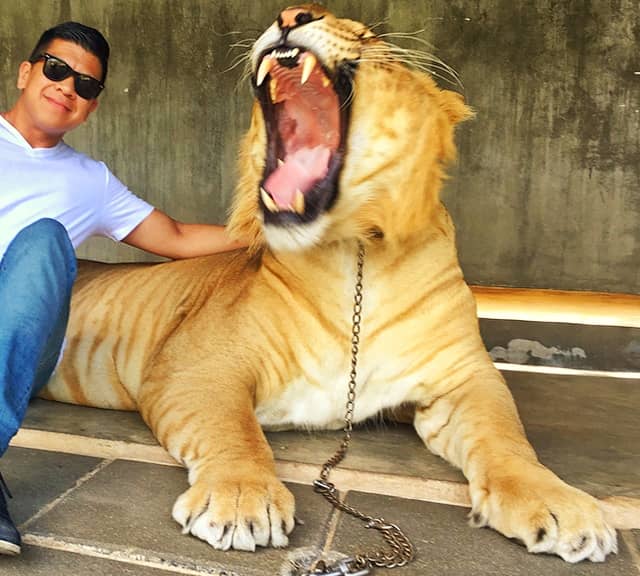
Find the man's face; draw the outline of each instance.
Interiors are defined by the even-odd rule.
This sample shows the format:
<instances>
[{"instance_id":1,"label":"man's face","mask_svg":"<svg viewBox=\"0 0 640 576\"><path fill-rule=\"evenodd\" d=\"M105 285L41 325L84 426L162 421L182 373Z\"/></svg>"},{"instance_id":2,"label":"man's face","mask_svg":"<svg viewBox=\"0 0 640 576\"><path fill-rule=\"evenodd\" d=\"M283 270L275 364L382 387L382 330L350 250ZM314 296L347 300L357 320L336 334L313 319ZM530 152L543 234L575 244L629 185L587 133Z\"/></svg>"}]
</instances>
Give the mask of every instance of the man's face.
<instances>
[{"instance_id":1,"label":"man's face","mask_svg":"<svg viewBox=\"0 0 640 576\"><path fill-rule=\"evenodd\" d=\"M24 91L20 97L30 124L29 129L50 137L55 142L65 133L82 124L98 105L97 99L86 100L77 95L74 85L74 77L70 76L59 82L49 80L43 73L44 60L40 60L34 63L23 62L20 67L16 86ZM102 78L102 67L98 58L75 43L55 38L46 49L47 53L63 60L75 71L98 79Z\"/></svg>"}]
</instances>

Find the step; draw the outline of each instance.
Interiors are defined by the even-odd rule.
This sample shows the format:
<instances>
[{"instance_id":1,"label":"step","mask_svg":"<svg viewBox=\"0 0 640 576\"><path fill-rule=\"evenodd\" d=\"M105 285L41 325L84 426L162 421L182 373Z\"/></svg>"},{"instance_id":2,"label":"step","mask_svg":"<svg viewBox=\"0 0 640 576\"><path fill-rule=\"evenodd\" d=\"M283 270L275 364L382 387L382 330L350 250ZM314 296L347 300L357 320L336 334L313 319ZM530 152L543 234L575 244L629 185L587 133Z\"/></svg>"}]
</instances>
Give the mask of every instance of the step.
<instances>
[{"instance_id":1,"label":"step","mask_svg":"<svg viewBox=\"0 0 640 576\"><path fill-rule=\"evenodd\" d=\"M77 573L94 574L101 562L110 567L98 573L117 574L135 564L135 574L154 574L160 571L188 574L278 574L289 553L303 553L308 546L335 546L346 552L378 546L377 535L357 529L354 521L343 514L334 515L324 501L309 488L321 465L336 449L342 434L335 432L280 432L267 434L277 460L279 476L289 484L297 498L298 514L306 524L296 529L289 551L261 550L258 555L216 552L193 538L182 537L169 514L174 498L187 487L184 473L158 444L136 413L101 410L39 400L33 401L24 425L1 464L16 495L17 519L25 536L25 562L10 560L16 574L38 574L43 563L78 562ZM420 553L415 563L396 572L399 576L417 574L564 574L595 574L595 566L587 562L569 568L557 558L526 555L524 549L489 530L472 530L466 526L468 495L462 474L426 450L410 426L380 421L357 427L348 457L331 478L350 501L391 519L408 530ZM640 384L639 380L508 372L504 373L518 405L527 433L541 460L564 479L600 498L613 498L605 511L621 527L619 555L598 568L598 574L640 574L638 555L640 484Z\"/></svg>"}]
</instances>

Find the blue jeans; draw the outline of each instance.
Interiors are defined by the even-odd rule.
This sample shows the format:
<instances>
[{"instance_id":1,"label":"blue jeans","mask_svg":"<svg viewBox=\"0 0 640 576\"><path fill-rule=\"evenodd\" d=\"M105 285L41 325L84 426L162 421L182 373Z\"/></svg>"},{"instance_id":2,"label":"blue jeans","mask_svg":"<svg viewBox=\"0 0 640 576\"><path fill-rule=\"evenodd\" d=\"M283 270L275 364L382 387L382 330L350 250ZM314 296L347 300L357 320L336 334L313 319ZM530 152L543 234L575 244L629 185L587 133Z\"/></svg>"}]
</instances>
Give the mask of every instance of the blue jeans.
<instances>
[{"instance_id":1,"label":"blue jeans","mask_svg":"<svg viewBox=\"0 0 640 576\"><path fill-rule=\"evenodd\" d=\"M46 384L56 365L64 338L68 317L72 286L76 275L76 260L73 247L65 229L59 222L51 219L41 219L21 230L9 245L0 263L0 456L5 452L11 439L17 432L24 418L29 400Z\"/></svg>"}]
</instances>

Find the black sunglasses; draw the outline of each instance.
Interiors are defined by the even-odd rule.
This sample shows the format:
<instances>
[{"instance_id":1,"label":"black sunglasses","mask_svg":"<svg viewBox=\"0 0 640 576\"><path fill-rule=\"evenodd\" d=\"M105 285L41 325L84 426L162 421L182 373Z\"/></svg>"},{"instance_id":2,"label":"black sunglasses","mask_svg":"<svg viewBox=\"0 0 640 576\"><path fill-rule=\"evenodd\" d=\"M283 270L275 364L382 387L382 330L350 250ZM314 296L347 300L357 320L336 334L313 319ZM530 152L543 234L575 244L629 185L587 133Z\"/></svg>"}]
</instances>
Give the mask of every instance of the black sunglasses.
<instances>
[{"instance_id":1,"label":"black sunglasses","mask_svg":"<svg viewBox=\"0 0 640 576\"><path fill-rule=\"evenodd\" d=\"M71 76L74 78L74 87L77 95L84 99L90 100L96 98L105 86L94 77L74 71L68 64L61 59L46 53L42 53L30 60L32 64L40 60L44 60L43 69L43 73L46 78L55 82L59 82Z\"/></svg>"}]
</instances>

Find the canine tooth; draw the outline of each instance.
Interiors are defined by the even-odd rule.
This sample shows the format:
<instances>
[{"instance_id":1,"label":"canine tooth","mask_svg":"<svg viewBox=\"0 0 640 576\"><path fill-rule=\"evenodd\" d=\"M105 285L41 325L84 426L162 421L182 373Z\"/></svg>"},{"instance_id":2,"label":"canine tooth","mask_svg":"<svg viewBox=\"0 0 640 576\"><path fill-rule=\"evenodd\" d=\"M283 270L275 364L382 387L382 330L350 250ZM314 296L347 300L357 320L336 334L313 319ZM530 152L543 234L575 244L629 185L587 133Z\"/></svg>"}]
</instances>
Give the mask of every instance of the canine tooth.
<instances>
[{"instance_id":1,"label":"canine tooth","mask_svg":"<svg viewBox=\"0 0 640 576\"><path fill-rule=\"evenodd\" d=\"M316 58L312 53L308 53L304 60L300 83L302 85L306 83L310 76L317 62Z\"/></svg>"},{"instance_id":2,"label":"canine tooth","mask_svg":"<svg viewBox=\"0 0 640 576\"><path fill-rule=\"evenodd\" d=\"M256 80L257 86L259 86L263 83L264 79L273 67L276 62L271 56L265 56L262 61L259 67Z\"/></svg>"},{"instance_id":3,"label":"canine tooth","mask_svg":"<svg viewBox=\"0 0 640 576\"><path fill-rule=\"evenodd\" d=\"M284 165L284 161L282 159L278 159L277 162L278 167L280 167Z\"/></svg>"},{"instance_id":4,"label":"canine tooth","mask_svg":"<svg viewBox=\"0 0 640 576\"><path fill-rule=\"evenodd\" d=\"M325 87L325 88L329 86L331 82L326 76L323 76L322 83L323 87Z\"/></svg>"},{"instance_id":5,"label":"canine tooth","mask_svg":"<svg viewBox=\"0 0 640 576\"><path fill-rule=\"evenodd\" d=\"M277 95L277 80L274 78L272 78L269 84L270 94L270 96L272 103L276 103Z\"/></svg>"},{"instance_id":6,"label":"canine tooth","mask_svg":"<svg viewBox=\"0 0 640 576\"><path fill-rule=\"evenodd\" d=\"M278 210L277 206L270 194L269 194L262 186L260 190L262 200L266 208L271 212L277 212Z\"/></svg>"},{"instance_id":7,"label":"canine tooth","mask_svg":"<svg viewBox=\"0 0 640 576\"><path fill-rule=\"evenodd\" d=\"M298 189L296 192L294 199L294 203L293 207L295 211L299 214L303 214L305 210L305 200L304 196L300 190Z\"/></svg>"}]
</instances>

